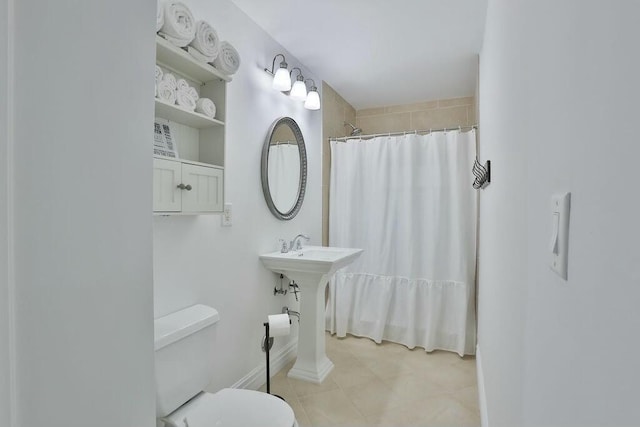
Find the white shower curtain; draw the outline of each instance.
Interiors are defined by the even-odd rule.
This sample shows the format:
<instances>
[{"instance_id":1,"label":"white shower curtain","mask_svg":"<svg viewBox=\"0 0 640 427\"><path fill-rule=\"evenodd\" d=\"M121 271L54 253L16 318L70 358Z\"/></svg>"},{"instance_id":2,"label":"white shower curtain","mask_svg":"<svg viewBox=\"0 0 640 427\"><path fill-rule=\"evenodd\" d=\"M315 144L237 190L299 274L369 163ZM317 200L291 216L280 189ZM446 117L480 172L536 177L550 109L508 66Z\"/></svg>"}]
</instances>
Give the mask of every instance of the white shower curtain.
<instances>
[{"instance_id":1,"label":"white shower curtain","mask_svg":"<svg viewBox=\"0 0 640 427\"><path fill-rule=\"evenodd\" d=\"M453 351L461 355L475 353L475 293L477 194L472 187L473 177L471 172L476 153L475 130L468 132L455 131L393 137L380 137L365 141L331 142L330 226L329 241L331 246L364 248L363 254L355 263L337 272L330 284L330 293L326 316L328 330L342 337L347 333L371 338L377 342L387 340L403 344L410 348L418 346L430 351L438 349Z\"/></svg>"}]
</instances>

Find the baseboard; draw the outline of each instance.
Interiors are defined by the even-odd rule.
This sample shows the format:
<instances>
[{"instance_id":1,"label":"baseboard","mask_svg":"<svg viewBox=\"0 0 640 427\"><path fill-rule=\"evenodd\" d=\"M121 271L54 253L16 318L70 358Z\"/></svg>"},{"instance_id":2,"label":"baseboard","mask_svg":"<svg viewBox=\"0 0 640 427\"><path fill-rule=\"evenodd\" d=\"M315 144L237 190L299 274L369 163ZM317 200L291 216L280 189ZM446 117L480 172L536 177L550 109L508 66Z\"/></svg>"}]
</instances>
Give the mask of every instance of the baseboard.
<instances>
[{"instance_id":1,"label":"baseboard","mask_svg":"<svg viewBox=\"0 0 640 427\"><path fill-rule=\"evenodd\" d=\"M476 348L476 362L478 385L479 404L481 420L481 427L489 427L489 421L487 407L487 402L485 388L485 383L484 376L481 353L479 344Z\"/></svg>"},{"instance_id":2,"label":"baseboard","mask_svg":"<svg viewBox=\"0 0 640 427\"><path fill-rule=\"evenodd\" d=\"M283 368L292 360L296 357L297 351L297 340L293 340L277 351L270 353L270 373L272 377ZM266 368L263 362L260 366L256 367L238 381L231 386L231 388L257 390L266 383Z\"/></svg>"}]
</instances>

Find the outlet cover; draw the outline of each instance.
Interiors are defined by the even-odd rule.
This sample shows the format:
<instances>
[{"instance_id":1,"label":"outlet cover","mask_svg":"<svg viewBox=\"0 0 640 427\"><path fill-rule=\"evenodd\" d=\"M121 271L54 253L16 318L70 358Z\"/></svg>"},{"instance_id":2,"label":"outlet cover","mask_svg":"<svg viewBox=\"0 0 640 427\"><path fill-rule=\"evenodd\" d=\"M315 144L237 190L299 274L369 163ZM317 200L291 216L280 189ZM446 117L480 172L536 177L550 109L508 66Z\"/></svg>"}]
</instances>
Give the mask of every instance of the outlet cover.
<instances>
[{"instance_id":1,"label":"outlet cover","mask_svg":"<svg viewBox=\"0 0 640 427\"><path fill-rule=\"evenodd\" d=\"M227 227L232 226L232 204L230 203L225 203L224 205L224 209L222 215L222 226L226 226Z\"/></svg>"}]
</instances>

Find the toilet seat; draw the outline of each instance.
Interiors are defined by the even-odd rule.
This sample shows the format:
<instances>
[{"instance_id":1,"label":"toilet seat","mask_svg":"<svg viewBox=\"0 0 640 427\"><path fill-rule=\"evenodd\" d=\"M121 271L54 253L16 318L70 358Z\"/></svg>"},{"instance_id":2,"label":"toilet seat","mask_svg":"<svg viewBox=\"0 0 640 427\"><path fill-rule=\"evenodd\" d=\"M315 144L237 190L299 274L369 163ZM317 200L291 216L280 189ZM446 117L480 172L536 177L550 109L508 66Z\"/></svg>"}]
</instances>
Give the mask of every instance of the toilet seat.
<instances>
[{"instance_id":1,"label":"toilet seat","mask_svg":"<svg viewBox=\"0 0 640 427\"><path fill-rule=\"evenodd\" d=\"M272 395L256 391L237 389L223 389L216 393L202 392L162 420L170 424L168 426L186 427L184 420L187 419L188 427L215 427L219 426L230 427L297 427L293 411L287 403Z\"/></svg>"}]
</instances>

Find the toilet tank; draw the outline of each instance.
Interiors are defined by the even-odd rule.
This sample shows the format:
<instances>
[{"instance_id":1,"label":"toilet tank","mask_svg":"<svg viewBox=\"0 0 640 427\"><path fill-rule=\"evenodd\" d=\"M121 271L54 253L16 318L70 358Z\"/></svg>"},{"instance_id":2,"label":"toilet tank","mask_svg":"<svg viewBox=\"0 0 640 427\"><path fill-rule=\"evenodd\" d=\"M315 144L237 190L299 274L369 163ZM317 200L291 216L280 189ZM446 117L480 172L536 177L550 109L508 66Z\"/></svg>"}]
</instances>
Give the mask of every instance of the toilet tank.
<instances>
[{"instance_id":1,"label":"toilet tank","mask_svg":"<svg viewBox=\"0 0 640 427\"><path fill-rule=\"evenodd\" d=\"M166 416L203 390L208 384L212 378L212 363L214 336L215 329L213 325L219 320L219 313L214 309L205 305L198 304L154 320L156 397L156 417Z\"/></svg>"}]
</instances>

